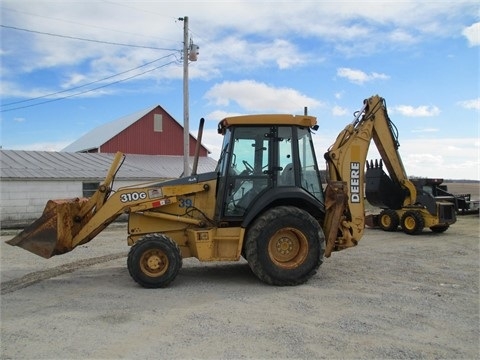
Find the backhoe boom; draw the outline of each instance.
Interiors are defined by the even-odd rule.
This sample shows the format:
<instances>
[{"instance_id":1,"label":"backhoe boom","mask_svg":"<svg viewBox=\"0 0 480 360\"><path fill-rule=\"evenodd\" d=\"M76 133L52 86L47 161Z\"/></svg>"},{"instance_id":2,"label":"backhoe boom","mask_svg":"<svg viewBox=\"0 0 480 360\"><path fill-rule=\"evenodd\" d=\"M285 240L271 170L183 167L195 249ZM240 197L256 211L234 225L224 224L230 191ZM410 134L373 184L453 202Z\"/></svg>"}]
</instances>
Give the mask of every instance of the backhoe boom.
<instances>
[{"instance_id":1,"label":"backhoe boom","mask_svg":"<svg viewBox=\"0 0 480 360\"><path fill-rule=\"evenodd\" d=\"M382 159L369 166L377 170L375 175L383 181L382 186L375 186L369 194L372 199L389 198L396 196L399 201L397 219L393 219L398 225L402 216L408 211L413 211L416 218L423 217L422 223L426 226L438 229L444 229L456 219L449 217L450 212L445 204L437 204L436 215L429 214L425 204L419 204L417 198L417 190L414 184L408 178L398 149L399 145L396 128L389 118L384 99L376 95L365 100L362 109L356 113L355 119L339 134L335 142L324 155L326 161L329 179L327 187L327 193L339 182L343 182L347 189L346 202L343 213L344 221L339 224L336 239L327 238L327 252L329 244L335 243L334 250L338 250L355 245L363 235L365 224L365 209L364 202L365 176L366 158L372 138ZM328 227L333 226L331 221L326 221L327 234L335 233ZM337 216L331 215L327 206L326 220ZM389 173L389 178L382 170L383 164ZM423 225L419 230L417 224L415 232L421 231ZM392 193L385 191L388 185Z\"/></svg>"}]
</instances>

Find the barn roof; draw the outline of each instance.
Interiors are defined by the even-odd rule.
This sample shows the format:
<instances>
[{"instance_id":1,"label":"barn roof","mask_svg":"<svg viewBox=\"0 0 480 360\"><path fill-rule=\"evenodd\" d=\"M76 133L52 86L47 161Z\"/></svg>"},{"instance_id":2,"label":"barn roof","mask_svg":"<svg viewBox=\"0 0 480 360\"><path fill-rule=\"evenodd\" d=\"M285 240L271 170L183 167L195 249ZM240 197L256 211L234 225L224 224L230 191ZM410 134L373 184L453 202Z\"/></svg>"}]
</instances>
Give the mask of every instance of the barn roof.
<instances>
[{"instance_id":1,"label":"barn roof","mask_svg":"<svg viewBox=\"0 0 480 360\"><path fill-rule=\"evenodd\" d=\"M70 152L84 151L94 149L99 147L134 123L160 105L156 105L106 123L93 129L66 147L61 151Z\"/></svg>"},{"instance_id":2,"label":"barn roof","mask_svg":"<svg viewBox=\"0 0 480 360\"><path fill-rule=\"evenodd\" d=\"M82 153L12 150L0 150L0 179L5 180L71 180L75 179L84 180L103 180L116 154L100 153ZM137 180L146 181L160 179L167 179L179 177L183 171L183 156L146 155L126 154L125 160L115 178L125 180ZM209 157L199 157L197 173L204 173L214 171L216 166L216 161ZM192 158L189 164L194 164Z\"/></svg>"}]
</instances>

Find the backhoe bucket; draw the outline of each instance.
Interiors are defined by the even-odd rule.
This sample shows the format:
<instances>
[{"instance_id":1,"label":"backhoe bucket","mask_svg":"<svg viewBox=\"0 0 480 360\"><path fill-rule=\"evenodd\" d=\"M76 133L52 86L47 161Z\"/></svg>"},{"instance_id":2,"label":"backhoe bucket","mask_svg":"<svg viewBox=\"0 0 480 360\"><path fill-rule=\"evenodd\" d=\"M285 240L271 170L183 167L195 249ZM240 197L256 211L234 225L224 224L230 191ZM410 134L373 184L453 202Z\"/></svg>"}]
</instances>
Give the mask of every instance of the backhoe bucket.
<instances>
[{"instance_id":1,"label":"backhoe bucket","mask_svg":"<svg viewBox=\"0 0 480 360\"><path fill-rule=\"evenodd\" d=\"M72 240L79 231L86 219L80 217L80 210L83 204L87 202L87 198L77 198L65 200L49 200L40 218L35 221L7 243L13 246L18 246L35 254L47 258L71 251L77 244L73 246Z\"/></svg>"}]
</instances>

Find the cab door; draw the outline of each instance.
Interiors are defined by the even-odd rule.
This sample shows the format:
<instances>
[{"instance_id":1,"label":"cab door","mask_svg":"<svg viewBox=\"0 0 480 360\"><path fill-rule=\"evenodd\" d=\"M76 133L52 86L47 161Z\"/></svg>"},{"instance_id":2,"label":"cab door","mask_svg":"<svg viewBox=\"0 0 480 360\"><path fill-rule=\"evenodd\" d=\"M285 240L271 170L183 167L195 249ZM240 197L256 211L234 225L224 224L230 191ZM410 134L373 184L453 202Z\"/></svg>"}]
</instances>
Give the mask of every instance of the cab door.
<instances>
[{"instance_id":1,"label":"cab door","mask_svg":"<svg viewBox=\"0 0 480 360\"><path fill-rule=\"evenodd\" d=\"M220 186L218 195L221 197L216 200L221 201L221 205L216 207L220 212L220 218L234 220L243 216L251 204L257 196L273 186L270 157L272 157L271 153L272 135L272 128L259 126L257 127L239 127L232 130L230 140L225 149L224 160L226 162L223 167L224 181L220 181Z\"/></svg>"}]
</instances>

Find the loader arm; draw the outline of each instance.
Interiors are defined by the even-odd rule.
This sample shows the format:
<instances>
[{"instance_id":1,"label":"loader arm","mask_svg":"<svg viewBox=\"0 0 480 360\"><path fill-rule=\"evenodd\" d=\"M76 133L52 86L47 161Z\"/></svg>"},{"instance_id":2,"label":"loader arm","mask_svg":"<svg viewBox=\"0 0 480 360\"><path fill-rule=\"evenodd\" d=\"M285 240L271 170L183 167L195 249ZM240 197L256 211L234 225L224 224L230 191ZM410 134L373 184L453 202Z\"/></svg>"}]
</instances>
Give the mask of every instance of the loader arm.
<instances>
[{"instance_id":1,"label":"loader arm","mask_svg":"<svg viewBox=\"0 0 480 360\"><path fill-rule=\"evenodd\" d=\"M117 153L104 181L91 198L80 198L61 200L49 200L41 217L8 242L8 244L21 247L37 255L47 258L69 252L79 245L89 242L119 216L123 213L142 212L146 213L153 212L163 206L177 202L179 196L209 190L205 184L172 185L164 185L160 183L140 184L142 185L124 187L114 191L111 188L115 175L119 168L124 157L123 153ZM151 214L151 216L163 216L160 214ZM199 220L184 219L191 222Z\"/></svg>"},{"instance_id":2,"label":"loader arm","mask_svg":"<svg viewBox=\"0 0 480 360\"><path fill-rule=\"evenodd\" d=\"M81 218L87 215L90 211L99 210L103 205L107 199L111 191L114 179L117 172L121 166L125 158L124 154L120 152L117 152L105 178L105 179L95 192L82 207L82 211L77 215Z\"/></svg>"},{"instance_id":3,"label":"loader arm","mask_svg":"<svg viewBox=\"0 0 480 360\"><path fill-rule=\"evenodd\" d=\"M326 216L324 227L327 238L326 256L330 255L332 251L339 250L356 245L363 235L365 222L364 190L366 158L371 141L373 140L391 177L405 188L408 189L404 204L415 204L416 192L414 184L410 182L407 176L398 150L399 144L396 137L395 128L388 116L384 99L378 96L372 96L364 101L363 108L357 112L354 120L341 131L334 143L324 155L327 165L327 170L329 178L326 191ZM328 207L331 202L335 202L339 205ZM340 218L337 213L341 213Z\"/></svg>"}]
</instances>

